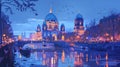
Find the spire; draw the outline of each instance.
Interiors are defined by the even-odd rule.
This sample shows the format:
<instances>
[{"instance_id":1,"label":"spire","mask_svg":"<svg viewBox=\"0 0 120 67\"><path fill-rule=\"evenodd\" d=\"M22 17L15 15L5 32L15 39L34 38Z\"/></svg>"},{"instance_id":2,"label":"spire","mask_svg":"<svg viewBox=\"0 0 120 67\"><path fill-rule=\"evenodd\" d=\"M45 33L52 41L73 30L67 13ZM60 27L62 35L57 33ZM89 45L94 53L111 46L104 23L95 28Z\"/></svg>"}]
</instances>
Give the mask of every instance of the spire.
<instances>
[{"instance_id":1,"label":"spire","mask_svg":"<svg viewBox=\"0 0 120 67\"><path fill-rule=\"evenodd\" d=\"M41 28L39 24L38 24L37 28L37 32L40 32L41 30Z\"/></svg>"},{"instance_id":2,"label":"spire","mask_svg":"<svg viewBox=\"0 0 120 67\"><path fill-rule=\"evenodd\" d=\"M51 7L49 13L52 13L52 9Z\"/></svg>"}]
</instances>

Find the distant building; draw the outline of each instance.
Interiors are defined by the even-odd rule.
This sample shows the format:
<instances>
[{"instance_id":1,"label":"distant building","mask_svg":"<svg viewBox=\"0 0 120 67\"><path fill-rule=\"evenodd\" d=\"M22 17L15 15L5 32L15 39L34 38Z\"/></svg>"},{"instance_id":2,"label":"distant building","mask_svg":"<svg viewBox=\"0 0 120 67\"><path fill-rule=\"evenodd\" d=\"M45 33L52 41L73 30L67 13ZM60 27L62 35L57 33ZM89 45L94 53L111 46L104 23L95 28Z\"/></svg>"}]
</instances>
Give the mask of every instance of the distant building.
<instances>
[{"instance_id":1,"label":"distant building","mask_svg":"<svg viewBox=\"0 0 120 67\"><path fill-rule=\"evenodd\" d=\"M61 24L60 29L60 35L59 33L60 39L64 41L65 39L65 28L64 24Z\"/></svg>"},{"instance_id":2,"label":"distant building","mask_svg":"<svg viewBox=\"0 0 120 67\"><path fill-rule=\"evenodd\" d=\"M24 32L22 33L21 34L22 40L26 39L26 33Z\"/></svg>"},{"instance_id":3,"label":"distant building","mask_svg":"<svg viewBox=\"0 0 120 67\"><path fill-rule=\"evenodd\" d=\"M65 28L64 24L61 24L60 31L63 33L65 33Z\"/></svg>"},{"instance_id":4,"label":"distant building","mask_svg":"<svg viewBox=\"0 0 120 67\"><path fill-rule=\"evenodd\" d=\"M37 28L35 33L31 33L30 35L30 39L34 41L34 40L39 41L43 40L42 39L42 33L40 25L38 24Z\"/></svg>"},{"instance_id":5,"label":"distant building","mask_svg":"<svg viewBox=\"0 0 120 67\"><path fill-rule=\"evenodd\" d=\"M20 35L18 35L18 40L17 38L18 41L22 40L22 36Z\"/></svg>"},{"instance_id":6,"label":"distant building","mask_svg":"<svg viewBox=\"0 0 120 67\"><path fill-rule=\"evenodd\" d=\"M37 28L35 35L37 41L38 40L42 40L42 34L40 25L38 25Z\"/></svg>"},{"instance_id":7,"label":"distant building","mask_svg":"<svg viewBox=\"0 0 120 67\"><path fill-rule=\"evenodd\" d=\"M33 40L34 42L35 38L35 34L34 33L30 33L30 40Z\"/></svg>"}]
</instances>

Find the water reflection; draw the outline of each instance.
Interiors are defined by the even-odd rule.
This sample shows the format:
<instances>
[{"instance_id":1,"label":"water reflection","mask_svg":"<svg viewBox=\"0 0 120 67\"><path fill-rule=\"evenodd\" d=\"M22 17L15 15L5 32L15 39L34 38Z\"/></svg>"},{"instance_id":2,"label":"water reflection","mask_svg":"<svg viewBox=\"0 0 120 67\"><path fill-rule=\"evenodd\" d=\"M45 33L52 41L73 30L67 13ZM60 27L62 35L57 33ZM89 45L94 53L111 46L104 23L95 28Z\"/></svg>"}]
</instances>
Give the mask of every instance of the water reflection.
<instances>
[{"instance_id":1,"label":"water reflection","mask_svg":"<svg viewBox=\"0 0 120 67\"><path fill-rule=\"evenodd\" d=\"M106 62L105 67L109 67L108 62L108 54L106 52L105 60L106 58Z\"/></svg>"},{"instance_id":2,"label":"water reflection","mask_svg":"<svg viewBox=\"0 0 120 67\"><path fill-rule=\"evenodd\" d=\"M22 56L19 52L19 58L22 58Z\"/></svg>"},{"instance_id":3,"label":"water reflection","mask_svg":"<svg viewBox=\"0 0 120 67\"><path fill-rule=\"evenodd\" d=\"M38 51L32 51L31 54L30 58L27 58L23 57L18 51L18 54L20 55L16 55L17 58L17 56L20 58L18 59L19 58L15 59L18 61L15 61L21 65L22 65L21 61L24 59L27 60L23 62L25 62L23 66L25 67L24 65L26 64L27 66L26 67L33 65L42 65L48 67L110 67L109 61L110 59L112 63L114 60L116 60L116 59L112 59L108 57L109 55L109 54L105 52L89 51L72 51L74 50L72 47L73 50L68 50L64 49L52 51L44 51L46 50ZM111 65L114 66L114 65L115 64ZM19 59L23 59L21 60Z\"/></svg>"},{"instance_id":4,"label":"water reflection","mask_svg":"<svg viewBox=\"0 0 120 67\"><path fill-rule=\"evenodd\" d=\"M61 59L63 63L65 60L65 53L63 49Z\"/></svg>"}]
</instances>

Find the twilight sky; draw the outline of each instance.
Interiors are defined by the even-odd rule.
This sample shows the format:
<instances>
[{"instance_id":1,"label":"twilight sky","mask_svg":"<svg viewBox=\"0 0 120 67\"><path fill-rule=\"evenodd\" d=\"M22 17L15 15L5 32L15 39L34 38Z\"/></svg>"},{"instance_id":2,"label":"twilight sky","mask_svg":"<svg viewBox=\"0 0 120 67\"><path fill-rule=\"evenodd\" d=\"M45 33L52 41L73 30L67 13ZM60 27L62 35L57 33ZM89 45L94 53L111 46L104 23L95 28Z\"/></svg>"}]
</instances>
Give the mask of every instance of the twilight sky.
<instances>
[{"instance_id":1,"label":"twilight sky","mask_svg":"<svg viewBox=\"0 0 120 67\"><path fill-rule=\"evenodd\" d=\"M52 8L53 10L53 12L56 16L59 22L59 26L62 24L60 23L64 23L66 28L66 31L72 32L73 30L74 24L73 26L75 17L79 12L83 17L84 19L84 27L87 24L89 24L91 20L96 19L97 21L104 16L106 16L110 14L112 13L110 12L113 12L120 13L120 0L39 0L36 4L35 8L37 11L38 15L36 16L32 11L28 10L25 12L20 12L16 10L13 7L14 13L13 15L12 15L8 13L7 12L8 16L9 14L10 20L12 23L12 27L14 31L14 34L17 35L23 33L21 32L25 32L27 35L28 38L29 34L30 33L34 33L36 29L36 27L39 23L41 26L43 22L45 17L49 12L49 9Z\"/></svg>"}]
</instances>

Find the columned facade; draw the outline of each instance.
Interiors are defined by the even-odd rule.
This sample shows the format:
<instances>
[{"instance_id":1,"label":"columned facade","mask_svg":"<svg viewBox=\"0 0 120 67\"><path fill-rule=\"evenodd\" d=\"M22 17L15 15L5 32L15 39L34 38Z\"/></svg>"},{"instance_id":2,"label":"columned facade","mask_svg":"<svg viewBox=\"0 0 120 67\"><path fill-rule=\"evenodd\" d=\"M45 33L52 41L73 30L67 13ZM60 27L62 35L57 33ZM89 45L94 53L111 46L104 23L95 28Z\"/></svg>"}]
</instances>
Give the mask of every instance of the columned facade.
<instances>
[{"instance_id":1,"label":"columned facade","mask_svg":"<svg viewBox=\"0 0 120 67\"><path fill-rule=\"evenodd\" d=\"M50 11L46 16L42 26L43 26L42 30L43 36L44 39L50 41L48 40L52 40L57 41L58 40L58 36L57 38L59 31L59 24L56 16L52 13L52 9L50 9Z\"/></svg>"}]
</instances>

